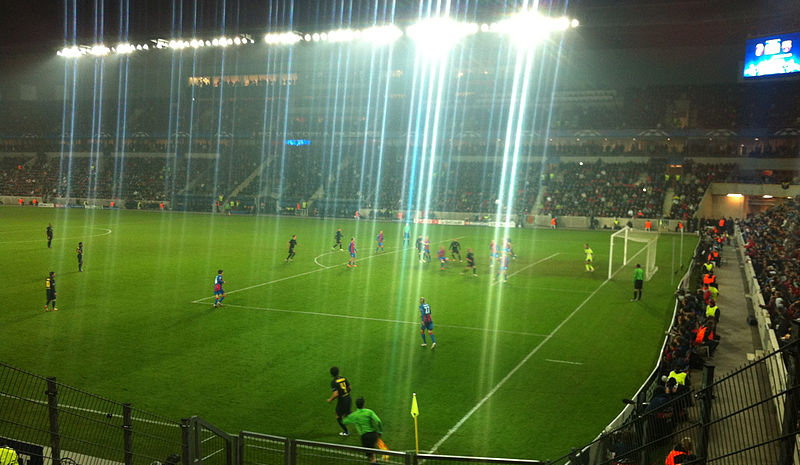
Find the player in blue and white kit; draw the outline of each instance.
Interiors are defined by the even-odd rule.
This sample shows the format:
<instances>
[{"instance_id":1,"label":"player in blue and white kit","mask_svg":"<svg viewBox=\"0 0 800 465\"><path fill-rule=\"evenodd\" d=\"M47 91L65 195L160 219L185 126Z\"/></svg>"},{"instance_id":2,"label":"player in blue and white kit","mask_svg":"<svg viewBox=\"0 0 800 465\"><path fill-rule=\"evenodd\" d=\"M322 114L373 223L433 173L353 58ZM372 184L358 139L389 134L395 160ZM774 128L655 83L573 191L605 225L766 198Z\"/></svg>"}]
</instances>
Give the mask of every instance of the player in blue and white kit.
<instances>
[{"instance_id":1,"label":"player in blue and white kit","mask_svg":"<svg viewBox=\"0 0 800 465\"><path fill-rule=\"evenodd\" d=\"M419 308L421 320L420 330L423 343L421 344L422 348L427 346L426 333L430 336L432 342L431 349L434 350L437 344L434 334L434 325L432 319L430 306L426 302L426 298L421 297L419 302L420 302Z\"/></svg>"},{"instance_id":2,"label":"player in blue and white kit","mask_svg":"<svg viewBox=\"0 0 800 465\"><path fill-rule=\"evenodd\" d=\"M382 230L381 230L376 237L376 239L377 245L375 250L376 254L379 250L382 252L384 251L384 244L383 246L384 238L384 234Z\"/></svg>"},{"instance_id":3,"label":"player in blue and white kit","mask_svg":"<svg viewBox=\"0 0 800 465\"><path fill-rule=\"evenodd\" d=\"M223 287L225 282L223 278L223 271L221 268L214 280L214 302L213 307L216 308L222 306L222 302L225 297L225 293Z\"/></svg>"}]
</instances>

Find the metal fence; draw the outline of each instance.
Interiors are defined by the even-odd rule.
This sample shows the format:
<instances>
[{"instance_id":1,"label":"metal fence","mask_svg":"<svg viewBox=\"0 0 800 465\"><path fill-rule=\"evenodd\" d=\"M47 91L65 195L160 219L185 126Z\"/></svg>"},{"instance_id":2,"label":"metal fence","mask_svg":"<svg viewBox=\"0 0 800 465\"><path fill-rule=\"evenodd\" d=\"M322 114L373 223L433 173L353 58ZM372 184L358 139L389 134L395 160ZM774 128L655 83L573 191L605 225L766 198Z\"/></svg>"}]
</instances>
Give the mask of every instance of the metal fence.
<instances>
[{"instance_id":1,"label":"metal fence","mask_svg":"<svg viewBox=\"0 0 800 465\"><path fill-rule=\"evenodd\" d=\"M154 462L168 462L169 456L180 457L182 450L182 425L178 422L136 409L130 405L116 402L58 383L54 378L44 378L0 363L0 441L17 450L24 460L25 465L150 465Z\"/></svg>"},{"instance_id":2,"label":"metal fence","mask_svg":"<svg viewBox=\"0 0 800 465\"><path fill-rule=\"evenodd\" d=\"M704 367L700 386L687 388L684 393L672 396L666 403L654 402L652 394L640 396L632 402L632 414L621 425L606 432L582 449L550 462L554 464L610 465L663 463L673 446L686 437L693 443L693 459L683 463L702 464L739 464L790 465L797 462L796 438L800 430L798 423L798 371L800 356L800 341L797 340L724 376L714 379L714 368L711 364ZM775 364L786 366L787 378L779 380L770 376L770 366ZM785 413L781 419L776 413L778 405ZM776 390L775 386L785 386Z\"/></svg>"},{"instance_id":3,"label":"metal fence","mask_svg":"<svg viewBox=\"0 0 800 465\"><path fill-rule=\"evenodd\" d=\"M416 454L401 451L375 450L360 447L300 440L249 432L232 435L197 417L175 421L134 408L130 405L109 400L60 383L53 378L46 378L0 363L0 446L6 445L18 451L20 465L328 465L366 463L373 457L383 464L410 465L449 465L455 462L491 465L539 465L543 462L523 460Z\"/></svg>"}]
</instances>

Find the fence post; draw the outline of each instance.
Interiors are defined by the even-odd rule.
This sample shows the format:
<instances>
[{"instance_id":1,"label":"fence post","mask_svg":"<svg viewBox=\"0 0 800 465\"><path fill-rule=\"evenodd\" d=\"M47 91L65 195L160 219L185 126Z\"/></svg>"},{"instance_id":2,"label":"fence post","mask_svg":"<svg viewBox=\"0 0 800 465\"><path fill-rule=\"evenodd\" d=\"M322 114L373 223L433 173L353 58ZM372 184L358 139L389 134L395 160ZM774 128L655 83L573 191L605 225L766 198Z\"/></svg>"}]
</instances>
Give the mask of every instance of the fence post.
<instances>
[{"instance_id":1,"label":"fence post","mask_svg":"<svg viewBox=\"0 0 800 465\"><path fill-rule=\"evenodd\" d=\"M191 453L192 447L191 449L190 419L186 418L182 418L180 428L181 426L182 457L182 465L192 465L193 461L194 461Z\"/></svg>"},{"instance_id":2,"label":"fence post","mask_svg":"<svg viewBox=\"0 0 800 465\"><path fill-rule=\"evenodd\" d=\"M58 389L56 379L55 377L47 377L47 389L46 393L48 398L48 405L50 429L50 435L52 454L52 459L53 465L61 465L60 435L59 431L58 414Z\"/></svg>"},{"instance_id":3,"label":"fence post","mask_svg":"<svg viewBox=\"0 0 800 465\"><path fill-rule=\"evenodd\" d=\"M800 340L798 333L800 330L800 321L792 320L792 341L786 349L786 354L785 358L787 371L787 378L786 395L781 433L784 438L780 444L780 465L792 465L794 462L795 447L797 430L798 412L797 390L800 379L800 353L797 341Z\"/></svg>"},{"instance_id":4,"label":"fence post","mask_svg":"<svg viewBox=\"0 0 800 465\"><path fill-rule=\"evenodd\" d=\"M237 465L244 465L245 461L245 439L244 435L241 431L238 436L237 445Z\"/></svg>"},{"instance_id":5,"label":"fence post","mask_svg":"<svg viewBox=\"0 0 800 465\"><path fill-rule=\"evenodd\" d=\"M288 438L285 444L284 465L295 465L296 461L296 444L294 439Z\"/></svg>"},{"instance_id":6,"label":"fence post","mask_svg":"<svg viewBox=\"0 0 800 465\"><path fill-rule=\"evenodd\" d=\"M133 450L132 411L130 403L125 403L122 405L123 411L123 434L124 456L124 461L125 465L133 465Z\"/></svg>"},{"instance_id":7,"label":"fence post","mask_svg":"<svg viewBox=\"0 0 800 465\"><path fill-rule=\"evenodd\" d=\"M226 448L227 450L226 454L227 458L227 465L236 465L238 460L238 436L232 436L229 443L228 443Z\"/></svg>"},{"instance_id":8,"label":"fence post","mask_svg":"<svg viewBox=\"0 0 800 465\"><path fill-rule=\"evenodd\" d=\"M701 434L697 450L697 457L707 457L708 444L710 433L711 414L713 398L713 382L715 367L714 365L705 364L703 369L702 378L702 388L698 394L698 398L700 402L701 430Z\"/></svg>"}]
</instances>

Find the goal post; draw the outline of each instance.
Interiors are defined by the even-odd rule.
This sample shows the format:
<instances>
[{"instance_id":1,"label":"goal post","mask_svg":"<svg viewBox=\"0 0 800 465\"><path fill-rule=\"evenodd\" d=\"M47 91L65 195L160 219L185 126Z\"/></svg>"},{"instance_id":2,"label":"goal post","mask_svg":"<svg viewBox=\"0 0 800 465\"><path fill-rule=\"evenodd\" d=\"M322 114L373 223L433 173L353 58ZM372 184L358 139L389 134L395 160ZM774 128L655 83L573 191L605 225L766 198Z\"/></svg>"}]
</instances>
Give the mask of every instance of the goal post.
<instances>
[{"instance_id":1,"label":"goal post","mask_svg":"<svg viewBox=\"0 0 800 465\"><path fill-rule=\"evenodd\" d=\"M657 232L636 231L626 226L610 236L610 241L608 265L608 279L612 279L613 276L635 259L639 259L638 263L643 263L645 275L645 280L649 281L658 270L656 262L657 245L659 236Z\"/></svg>"}]
</instances>

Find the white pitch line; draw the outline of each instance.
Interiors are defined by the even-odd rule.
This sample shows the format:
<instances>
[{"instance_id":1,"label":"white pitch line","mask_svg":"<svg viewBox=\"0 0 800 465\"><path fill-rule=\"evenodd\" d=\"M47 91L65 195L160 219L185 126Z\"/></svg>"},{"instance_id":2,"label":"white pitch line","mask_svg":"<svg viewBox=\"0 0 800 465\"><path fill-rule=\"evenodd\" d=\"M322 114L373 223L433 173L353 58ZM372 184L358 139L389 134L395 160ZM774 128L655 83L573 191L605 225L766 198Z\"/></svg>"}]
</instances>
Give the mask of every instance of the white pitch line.
<instances>
[{"instance_id":1,"label":"white pitch line","mask_svg":"<svg viewBox=\"0 0 800 465\"><path fill-rule=\"evenodd\" d=\"M509 277L509 278L531 267L548 260L556 256L562 254L560 253L554 253L554 254L527 265L513 273L507 276ZM498 281L493 281L491 284L492 286L496 284L497 284Z\"/></svg>"},{"instance_id":2,"label":"white pitch line","mask_svg":"<svg viewBox=\"0 0 800 465\"><path fill-rule=\"evenodd\" d=\"M545 361L555 363L567 364L574 365L583 365L583 363L581 362L575 362L562 360L550 359L545 359Z\"/></svg>"},{"instance_id":3,"label":"white pitch line","mask_svg":"<svg viewBox=\"0 0 800 465\"><path fill-rule=\"evenodd\" d=\"M410 321L359 316L319 312L262 307L233 304L224 304L223 308L228 307L267 311L274 312L307 315L357 320L373 321L409 325L418 325L419 323L415 321ZM546 337L545 334L506 330L482 328L456 325L448 325L436 324L436 327L468 330L491 333L499 333L538 337ZM197 304L208 305L201 302L192 302Z\"/></svg>"},{"instance_id":4,"label":"white pitch line","mask_svg":"<svg viewBox=\"0 0 800 465\"><path fill-rule=\"evenodd\" d=\"M320 255L319 255L314 258L314 262L318 265L323 268L329 268L332 266L327 266L320 263L319 263L318 259L322 257L337 252L327 252Z\"/></svg>"},{"instance_id":5,"label":"white pitch line","mask_svg":"<svg viewBox=\"0 0 800 465\"><path fill-rule=\"evenodd\" d=\"M295 278L304 276L337 267L338 266L331 266L324 268L320 268L297 274L250 286L226 292L226 295L232 294L280 282ZM357 260L358 262L362 262L377 257L385 256L401 252L405 250L409 250L411 248L405 249L402 248L395 251L376 254ZM205 297L191 301L194 304L215 298L212 296ZM446 242L451 239L437 242L435 244ZM458 237L455 239L459 239L462 237ZM342 263L343 266L346 263Z\"/></svg>"},{"instance_id":6,"label":"white pitch line","mask_svg":"<svg viewBox=\"0 0 800 465\"><path fill-rule=\"evenodd\" d=\"M58 241L80 239L84 239L88 238L99 237L109 235L112 233L112 229L102 228L97 228L91 227L88 229L99 229L105 231L105 232L98 234L93 234L86 236L73 236L57 238L54 238L53 241ZM22 243L41 242L46 242L46 238L42 239L26 240L4 241L0 241L0 244Z\"/></svg>"},{"instance_id":7,"label":"white pitch line","mask_svg":"<svg viewBox=\"0 0 800 465\"><path fill-rule=\"evenodd\" d=\"M89 413L114 417L119 418L123 418L123 416L118 414L113 414L96 410L68 405L59 403L57 408L79 411ZM48 402L40 400L23 397L5 393L0 393L0 396L3 397L20 400L41 405L48 405ZM179 423L171 423L153 420L150 420L133 417L131 419L144 423L154 424L163 426L180 427Z\"/></svg>"},{"instance_id":8,"label":"white pitch line","mask_svg":"<svg viewBox=\"0 0 800 465\"><path fill-rule=\"evenodd\" d=\"M588 296L549 334L538 344L502 379L445 434L431 449L433 454L448 439L484 404L534 355L580 310L623 268L621 268L609 278L604 281ZM646 249L642 249L630 258L633 259Z\"/></svg>"}]
</instances>

